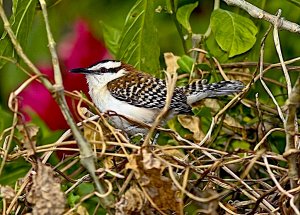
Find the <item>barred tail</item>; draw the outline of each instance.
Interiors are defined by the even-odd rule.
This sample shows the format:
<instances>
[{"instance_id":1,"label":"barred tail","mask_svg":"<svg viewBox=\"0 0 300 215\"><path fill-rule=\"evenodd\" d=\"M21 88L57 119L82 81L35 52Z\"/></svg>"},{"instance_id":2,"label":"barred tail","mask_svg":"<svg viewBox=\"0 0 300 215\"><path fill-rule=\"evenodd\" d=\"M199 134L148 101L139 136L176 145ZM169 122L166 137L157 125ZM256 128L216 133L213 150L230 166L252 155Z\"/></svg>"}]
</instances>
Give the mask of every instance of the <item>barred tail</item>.
<instances>
[{"instance_id":1,"label":"barred tail","mask_svg":"<svg viewBox=\"0 0 300 215\"><path fill-rule=\"evenodd\" d=\"M204 98L211 97L223 96L228 95L239 92L244 88L244 84L242 82L234 80L230 81L223 81L216 83L209 84L205 84L205 81L201 80L193 82L185 87L184 88L185 95L187 96L187 103L190 105Z\"/></svg>"}]
</instances>

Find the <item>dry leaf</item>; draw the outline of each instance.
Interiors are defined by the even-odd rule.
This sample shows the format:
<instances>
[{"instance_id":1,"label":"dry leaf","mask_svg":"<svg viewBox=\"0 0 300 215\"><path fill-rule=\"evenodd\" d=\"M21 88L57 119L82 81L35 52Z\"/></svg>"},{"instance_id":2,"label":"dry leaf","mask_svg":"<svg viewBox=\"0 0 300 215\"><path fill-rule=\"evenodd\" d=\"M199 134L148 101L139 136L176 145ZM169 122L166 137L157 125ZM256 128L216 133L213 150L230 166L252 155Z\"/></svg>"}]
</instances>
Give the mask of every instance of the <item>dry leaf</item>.
<instances>
[{"instance_id":1,"label":"dry leaf","mask_svg":"<svg viewBox=\"0 0 300 215\"><path fill-rule=\"evenodd\" d=\"M100 126L93 123L86 123L85 125L84 123L83 130L84 136L87 140L92 141L99 141L104 139L102 137L101 139L102 130ZM100 128L100 132L99 130Z\"/></svg>"},{"instance_id":2,"label":"dry leaf","mask_svg":"<svg viewBox=\"0 0 300 215\"><path fill-rule=\"evenodd\" d=\"M163 176L162 173L165 167L159 159L154 157L147 149L143 149L140 154L136 155L130 155L129 163L126 166L126 168L133 169L135 173L135 176L139 183L139 184L159 209L167 213L172 212L176 214L180 214L180 204L182 200L178 197L179 191L170 178Z\"/></svg>"},{"instance_id":3,"label":"dry leaf","mask_svg":"<svg viewBox=\"0 0 300 215\"><path fill-rule=\"evenodd\" d=\"M182 150L178 149L165 149L170 147L170 145L163 145L161 146L157 146L163 153L165 155L172 156L176 157L180 159L184 159L186 156L183 152Z\"/></svg>"},{"instance_id":4,"label":"dry leaf","mask_svg":"<svg viewBox=\"0 0 300 215\"><path fill-rule=\"evenodd\" d=\"M9 202L14 198L16 194L14 190L14 189L9 186L1 186L0 184L0 197L5 199Z\"/></svg>"},{"instance_id":5,"label":"dry leaf","mask_svg":"<svg viewBox=\"0 0 300 215\"><path fill-rule=\"evenodd\" d=\"M104 147L103 146L102 142L109 141L114 141L115 139L113 135L110 130L106 127L105 127L101 121L98 121L98 122L91 123L93 122L86 123L84 124L83 129L83 133L85 138L90 142L96 142L95 144L95 148L100 150ZM113 150L114 148L114 146L109 146L107 145L105 146L107 150Z\"/></svg>"},{"instance_id":6,"label":"dry leaf","mask_svg":"<svg viewBox=\"0 0 300 215\"><path fill-rule=\"evenodd\" d=\"M54 177L53 170L49 167L39 161L38 160L36 174L32 178L32 185L28 193L27 192L26 200L33 205L32 210L32 215L56 215L63 214L65 207L66 201L64 193L60 190L60 184L56 181Z\"/></svg>"},{"instance_id":7,"label":"dry leaf","mask_svg":"<svg viewBox=\"0 0 300 215\"><path fill-rule=\"evenodd\" d=\"M214 113L218 112L221 108L219 104L216 99L208 99L210 98L203 100L204 101L204 105L212 110L213 114Z\"/></svg>"},{"instance_id":8,"label":"dry leaf","mask_svg":"<svg viewBox=\"0 0 300 215\"><path fill-rule=\"evenodd\" d=\"M27 125L21 124L19 125L17 125L17 129L18 129L22 136L20 140L21 144L22 143L24 148L28 150L28 151L27 155L29 156L34 154L36 150L36 142L37 136L39 129L37 126L30 124L25 124Z\"/></svg>"},{"instance_id":9,"label":"dry leaf","mask_svg":"<svg viewBox=\"0 0 300 215\"><path fill-rule=\"evenodd\" d=\"M196 201L192 201L191 205L192 204L196 207L199 214L205 214L214 215L218 215L218 204L219 200L217 199L211 200L213 201L203 203ZM198 187L194 187L193 190L194 194L201 198L209 198L217 195L217 192L215 190L208 188L207 188L204 190L199 189Z\"/></svg>"},{"instance_id":10,"label":"dry leaf","mask_svg":"<svg viewBox=\"0 0 300 215\"><path fill-rule=\"evenodd\" d=\"M132 185L129 190L127 190L125 194L121 197L120 201L116 203L116 215L127 215L131 214L136 213L142 214L142 211L145 210L145 206L147 205L147 201L144 195L144 194L137 185Z\"/></svg>"},{"instance_id":11,"label":"dry leaf","mask_svg":"<svg viewBox=\"0 0 300 215\"><path fill-rule=\"evenodd\" d=\"M150 169L157 168L155 169L160 169L162 166L162 164L160 160L154 157L152 153L149 153L145 150L143 150L144 154L143 152L143 160L144 168L148 170Z\"/></svg>"},{"instance_id":12,"label":"dry leaf","mask_svg":"<svg viewBox=\"0 0 300 215\"><path fill-rule=\"evenodd\" d=\"M232 127L237 128L244 129L244 127L235 119L227 114L226 115L224 121L224 123Z\"/></svg>"},{"instance_id":13,"label":"dry leaf","mask_svg":"<svg viewBox=\"0 0 300 215\"><path fill-rule=\"evenodd\" d=\"M80 205L77 207L76 214L77 215L89 215L88 211L87 210L84 206Z\"/></svg>"},{"instance_id":14,"label":"dry leaf","mask_svg":"<svg viewBox=\"0 0 300 215\"><path fill-rule=\"evenodd\" d=\"M137 163L137 155L133 154L132 154L128 156L128 163L126 163L126 169L131 169L137 172L139 171L139 167Z\"/></svg>"},{"instance_id":15,"label":"dry leaf","mask_svg":"<svg viewBox=\"0 0 300 215\"><path fill-rule=\"evenodd\" d=\"M89 212L88 211L84 206L80 205L76 208L76 210L71 212L70 215L89 215Z\"/></svg>"},{"instance_id":16,"label":"dry leaf","mask_svg":"<svg viewBox=\"0 0 300 215\"><path fill-rule=\"evenodd\" d=\"M177 61L179 58L178 56L174 56L174 54L170 52L166 52L168 53L164 53L164 57L166 65L167 66L166 71L171 74L175 73L176 71L179 67L179 64L178 66Z\"/></svg>"},{"instance_id":17,"label":"dry leaf","mask_svg":"<svg viewBox=\"0 0 300 215\"><path fill-rule=\"evenodd\" d=\"M103 164L105 168L106 169L110 169L114 167L114 162L113 161L114 157L112 156L105 156L103 160Z\"/></svg>"},{"instance_id":18,"label":"dry leaf","mask_svg":"<svg viewBox=\"0 0 300 215\"><path fill-rule=\"evenodd\" d=\"M183 127L187 129L193 133L193 139L198 142L199 142L206 136L200 128L200 120L199 118L195 116L183 115L178 115L178 120Z\"/></svg>"},{"instance_id":19,"label":"dry leaf","mask_svg":"<svg viewBox=\"0 0 300 215\"><path fill-rule=\"evenodd\" d=\"M205 99L204 104L211 109L212 109L213 114L214 113L218 112L221 108L218 102L216 101L218 100L210 99ZM224 123L225 123L230 126L233 127L243 129L245 128L236 120L232 117L227 114L225 116Z\"/></svg>"}]
</instances>

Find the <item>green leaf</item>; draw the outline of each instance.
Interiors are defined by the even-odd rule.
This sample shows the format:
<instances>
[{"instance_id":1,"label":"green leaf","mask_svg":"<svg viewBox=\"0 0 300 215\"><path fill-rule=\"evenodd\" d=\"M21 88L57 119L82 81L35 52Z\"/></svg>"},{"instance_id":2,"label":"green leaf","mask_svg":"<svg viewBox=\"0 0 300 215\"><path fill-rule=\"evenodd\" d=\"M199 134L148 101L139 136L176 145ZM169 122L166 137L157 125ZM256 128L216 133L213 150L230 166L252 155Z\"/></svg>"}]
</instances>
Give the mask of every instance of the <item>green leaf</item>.
<instances>
[{"instance_id":1,"label":"green leaf","mask_svg":"<svg viewBox=\"0 0 300 215\"><path fill-rule=\"evenodd\" d=\"M12 121L12 114L9 112L3 109L2 105L0 103L0 117L1 115L0 120L0 131L1 135L5 128L11 127L10 126L10 125Z\"/></svg>"},{"instance_id":2,"label":"green leaf","mask_svg":"<svg viewBox=\"0 0 300 215\"><path fill-rule=\"evenodd\" d=\"M68 204L73 208L78 201L80 200L80 196L75 194L73 193L75 192L70 192L68 196L67 197Z\"/></svg>"},{"instance_id":3,"label":"green leaf","mask_svg":"<svg viewBox=\"0 0 300 215\"><path fill-rule=\"evenodd\" d=\"M14 161L6 162L3 170L0 177L0 184L3 185L14 185L19 179L24 177L31 167L32 166L23 159L24 158L20 158Z\"/></svg>"},{"instance_id":4,"label":"green leaf","mask_svg":"<svg viewBox=\"0 0 300 215\"><path fill-rule=\"evenodd\" d=\"M234 150L240 149L249 150L250 148L250 144L248 143L249 142L236 140L232 142L232 146Z\"/></svg>"},{"instance_id":5,"label":"green leaf","mask_svg":"<svg viewBox=\"0 0 300 215\"><path fill-rule=\"evenodd\" d=\"M106 24L102 23L101 22L102 28L103 36L106 47L108 48L110 53L114 56L116 56L118 51L119 43L121 32L120 30Z\"/></svg>"},{"instance_id":6,"label":"green leaf","mask_svg":"<svg viewBox=\"0 0 300 215\"><path fill-rule=\"evenodd\" d=\"M179 65L180 69L187 73L189 73L193 70L194 64L194 59L186 55L183 55L182 57L177 60L177 64Z\"/></svg>"},{"instance_id":7,"label":"green leaf","mask_svg":"<svg viewBox=\"0 0 300 215\"><path fill-rule=\"evenodd\" d=\"M300 7L300 1L298 0L287 0L292 3L298 7Z\"/></svg>"},{"instance_id":8,"label":"green leaf","mask_svg":"<svg viewBox=\"0 0 300 215\"><path fill-rule=\"evenodd\" d=\"M33 20L35 10L37 1L35 0L13 0L13 3L12 14L9 21L11 25L11 27L19 42L23 49L27 41L28 35L28 34L31 29L31 25ZM0 56L5 56L10 57L14 56L14 51L9 37L7 33L5 32L4 32L0 40ZM6 62L7 61L1 60L0 61L0 70Z\"/></svg>"},{"instance_id":9,"label":"green leaf","mask_svg":"<svg viewBox=\"0 0 300 215\"><path fill-rule=\"evenodd\" d=\"M256 39L255 35L256 35L258 31L255 25L250 19L228 11L220 9L216 9L212 14L210 24L216 40L221 49L229 53L229 58L243 53L251 49L255 43Z\"/></svg>"},{"instance_id":10,"label":"green leaf","mask_svg":"<svg viewBox=\"0 0 300 215\"><path fill-rule=\"evenodd\" d=\"M212 69L208 64L204 63L200 64L198 64L197 63L196 68L206 71L211 71Z\"/></svg>"},{"instance_id":11,"label":"green leaf","mask_svg":"<svg viewBox=\"0 0 300 215\"><path fill-rule=\"evenodd\" d=\"M172 14L173 12L172 6L172 2L170 2L174 0L165 0L166 8L167 13Z\"/></svg>"},{"instance_id":12,"label":"green leaf","mask_svg":"<svg viewBox=\"0 0 300 215\"><path fill-rule=\"evenodd\" d=\"M157 35L157 30L154 24L154 11L153 0L138 0L131 10L127 16L123 30L120 38L119 45L119 49L117 54L117 58L132 65L136 68L141 70L147 72L154 74L159 70L159 56L160 52Z\"/></svg>"},{"instance_id":13,"label":"green leaf","mask_svg":"<svg viewBox=\"0 0 300 215\"><path fill-rule=\"evenodd\" d=\"M192 33L192 31L189 20L190 18L190 16L193 10L198 6L198 2L193 3L195 4L188 4L183 6L179 8L176 14L176 17L179 23L190 33Z\"/></svg>"}]
</instances>

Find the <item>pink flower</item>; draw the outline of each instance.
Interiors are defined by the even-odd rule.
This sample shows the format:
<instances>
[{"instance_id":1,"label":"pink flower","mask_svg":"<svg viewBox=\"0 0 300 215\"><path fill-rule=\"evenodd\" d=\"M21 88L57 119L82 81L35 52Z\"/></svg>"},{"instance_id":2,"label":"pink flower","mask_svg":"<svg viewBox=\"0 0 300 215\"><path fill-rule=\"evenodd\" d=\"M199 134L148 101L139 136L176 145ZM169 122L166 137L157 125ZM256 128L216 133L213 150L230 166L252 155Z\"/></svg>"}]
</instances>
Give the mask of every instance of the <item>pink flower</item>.
<instances>
[{"instance_id":1,"label":"pink flower","mask_svg":"<svg viewBox=\"0 0 300 215\"><path fill-rule=\"evenodd\" d=\"M60 59L60 63L62 71L64 86L66 90L70 91L77 90L81 90L86 94L88 94L88 89L84 75L73 74L69 72L70 69L80 67L86 67L94 63L103 59L109 58L108 52L101 41L96 38L91 32L86 21L80 20L74 24L74 33L67 36L62 42L58 43L58 54ZM69 128L56 102L52 97L52 96L43 85L37 82L32 82L21 94L21 110L25 115L26 119L29 120L32 112L38 114L41 119L43 119L50 129L55 130ZM48 76L50 80L53 80L53 74L52 65L40 65L39 68L44 74ZM72 110L71 99L67 98L67 101L71 110Z\"/></svg>"}]
</instances>

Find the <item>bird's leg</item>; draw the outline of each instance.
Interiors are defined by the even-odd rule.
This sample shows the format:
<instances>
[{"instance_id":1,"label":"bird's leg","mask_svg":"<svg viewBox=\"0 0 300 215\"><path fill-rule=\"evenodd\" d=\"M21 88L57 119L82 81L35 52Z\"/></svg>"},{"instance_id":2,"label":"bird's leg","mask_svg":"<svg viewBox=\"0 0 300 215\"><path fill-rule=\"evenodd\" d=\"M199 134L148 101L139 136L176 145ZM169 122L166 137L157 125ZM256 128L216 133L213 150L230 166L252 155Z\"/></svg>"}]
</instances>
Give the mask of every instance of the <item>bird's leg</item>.
<instances>
[{"instance_id":1,"label":"bird's leg","mask_svg":"<svg viewBox=\"0 0 300 215\"><path fill-rule=\"evenodd\" d=\"M154 136L153 141L151 141L151 145L156 145L157 143L158 138L160 133L159 131L155 131L155 135Z\"/></svg>"}]
</instances>

